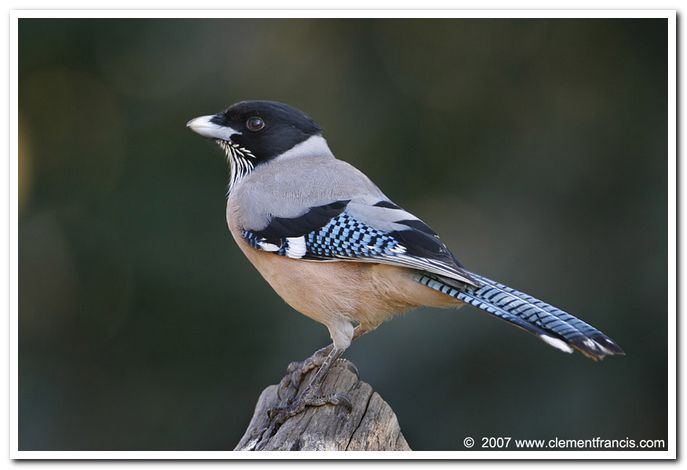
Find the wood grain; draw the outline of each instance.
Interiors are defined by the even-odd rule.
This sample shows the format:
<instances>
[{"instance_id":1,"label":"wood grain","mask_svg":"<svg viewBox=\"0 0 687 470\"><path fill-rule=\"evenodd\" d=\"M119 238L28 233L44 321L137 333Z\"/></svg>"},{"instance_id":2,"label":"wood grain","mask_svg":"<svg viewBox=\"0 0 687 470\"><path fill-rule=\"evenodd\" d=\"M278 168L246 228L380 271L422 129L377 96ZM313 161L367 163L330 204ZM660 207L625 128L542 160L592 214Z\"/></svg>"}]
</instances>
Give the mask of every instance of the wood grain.
<instances>
[{"instance_id":1,"label":"wood grain","mask_svg":"<svg viewBox=\"0 0 687 470\"><path fill-rule=\"evenodd\" d=\"M370 385L360 380L355 365L348 360L340 359L332 367L323 385L323 394L342 392L347 394L352 404L351 412L340 406L327 405L307 408L304 412L289 419L281 425L273 436L260 435L260 431L266 428L268 424L267 410L279 405L280 401L277 395L278 385L271 385L262 391L255 408L254 414L244 435L234 450L244 451L257 450L290 450L309 451L313 450L354 451L368 450L377 451L411 450L402 433L396 416L392 409ZM301 390L308 383L310 376L306 375L301 386ZM296 395L294 389L290 396Z\"/></svg>"}]
</instances>

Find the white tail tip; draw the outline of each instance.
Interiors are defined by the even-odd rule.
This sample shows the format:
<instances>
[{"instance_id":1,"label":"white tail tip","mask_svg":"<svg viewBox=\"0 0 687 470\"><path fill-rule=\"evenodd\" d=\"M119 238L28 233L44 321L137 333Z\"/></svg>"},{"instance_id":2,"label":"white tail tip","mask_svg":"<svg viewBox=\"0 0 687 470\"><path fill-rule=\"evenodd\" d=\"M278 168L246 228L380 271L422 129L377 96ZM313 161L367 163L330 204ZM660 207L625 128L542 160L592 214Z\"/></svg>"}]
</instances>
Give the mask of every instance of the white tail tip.
<instances>
[{"instance_id":1,"label":"white tail tip","mask_svg":"<svg viewBox=\"0 0 687 470\"><path fill-rule=\"evenodd\" d=\"M566 343L562 340L550 336L544 335L540 335L540 338L548 344L553 347L567 353L572 353L573 349Z\"/></svg>"}]
</instances>

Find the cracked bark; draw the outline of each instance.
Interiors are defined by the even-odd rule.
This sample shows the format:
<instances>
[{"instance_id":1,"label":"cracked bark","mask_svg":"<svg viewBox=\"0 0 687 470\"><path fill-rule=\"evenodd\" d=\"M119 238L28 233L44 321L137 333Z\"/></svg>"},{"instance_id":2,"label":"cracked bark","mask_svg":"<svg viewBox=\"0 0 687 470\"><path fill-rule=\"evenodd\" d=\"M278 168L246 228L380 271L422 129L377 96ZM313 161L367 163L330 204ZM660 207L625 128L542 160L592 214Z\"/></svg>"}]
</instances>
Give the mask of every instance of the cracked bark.
<instances>
[{"instance_id":1,"label":"cracked bark","mask_svg":"<svg viewBox=\"0 0 687 470\"><path fill-rule=\"evenodd\" d=\"M308 408L303 413L286 420L273 436L259 435L268 423L267 410L280 404L277 394L277 385L269 385L260 395L248 428L234 450L254 450L258 447L262 450L376 450L380 451L411 450L402 433L396 416L391 408L369 384L360 381L356 367L348 360L340 359L331 369L323 385L323 394L345 391L354 406L349 414L342 407L329 405ZM301 387L305 387L313 371L305 377Z\"/></svg>"}]
</instances>

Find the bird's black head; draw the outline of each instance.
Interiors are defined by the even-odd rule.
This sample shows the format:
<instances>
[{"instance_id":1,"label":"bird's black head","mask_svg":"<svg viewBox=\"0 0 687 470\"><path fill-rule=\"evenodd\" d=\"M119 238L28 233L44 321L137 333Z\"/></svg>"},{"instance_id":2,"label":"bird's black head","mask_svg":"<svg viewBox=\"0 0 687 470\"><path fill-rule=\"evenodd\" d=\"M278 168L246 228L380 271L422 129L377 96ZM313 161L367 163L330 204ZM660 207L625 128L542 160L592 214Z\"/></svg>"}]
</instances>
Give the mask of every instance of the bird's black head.
<instances>
[{"instance_id":1,"label":"bird's black head","mask_svg":"<svg viewBox=\"0 0 687 470\"><path fill-rule=\"evenodd\" d=\"M214 139L223 147L228 145L252 155L254 164L259 164L277 157L314 136L321 136L322 128L306 114L286 104L270 101L242 101L231 106L225 110L212 116L203 116L189 121L187 126L202 136Z\"/></svg>"}]
</instances>

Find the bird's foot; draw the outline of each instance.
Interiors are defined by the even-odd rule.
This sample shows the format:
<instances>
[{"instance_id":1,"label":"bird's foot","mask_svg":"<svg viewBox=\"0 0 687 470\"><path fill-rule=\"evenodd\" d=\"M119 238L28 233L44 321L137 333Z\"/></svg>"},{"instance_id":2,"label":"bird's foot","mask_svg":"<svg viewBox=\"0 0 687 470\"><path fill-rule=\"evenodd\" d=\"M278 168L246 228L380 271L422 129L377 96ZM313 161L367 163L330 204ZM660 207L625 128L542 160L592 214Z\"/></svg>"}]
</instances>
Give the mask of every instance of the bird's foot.
<instances>
[{"instance_id":1,"label":"bird's foot","mask_svg":"<svg viewBox=\"0 0 687 470\"><path fill-rule=\"evenodd\" d=\"M278 405L267 410L267 422L260 432L255 445L255 450L259 450L279 429L287 420L304 412L309 407L320 407L326 405L340 406L347 414L353 409L351 401L345 393L338 392L326 394L322 393L323 383L329 369L338 359L343 351L335 349L332 345L319 350L306 360L292 363L288 366L286 375L280 383L277 389ZM303 390L302 387L305 377L314 370L307 386Z\"/></svg>"},{"instance_id":2,"label":"bird's foot","mask_svg":"<svg viewBox=\"0 0 687 470\"><path fill-rule=\"evenodd\" d=\"M352 409L352 404L347 394L339 392L323 395L318 395L308 390L304 394L286 405L271 408L267 412L270 421L275 423L279 426L290 418L303 412L309 407L320 407L328 404L336 406L341 406L348 414Z\"/></svg>"},{"instance_id":3,"label":"bird's foot","mask_svg":"<svg viewBox=\"0 0 687 470\"><path fill-rule=\"evenodd\" d=\"M262 448L287 420L304 412L309 407L320 407L326 405L340 406L341 410L340 415L351 413L353 407L350 399L346 393L338 392L325 395L317 395L312 388L308 387L301 396L292 401L290 400L286 405L273 407L267 410L268 419L268 423L258 434L254 450L262 450Z\"/></svg>"},{"instance_id":4,"label":"bird's foot","mask_svg":"<svg viewBox=\"0 0 687 470\"><path fill-rule=\"evenodd\" d=\"M287 368L287 373L281 380L277 390L277 395L281 402L289 402L294 400L303 383L303 379L309 372L322 366L333 349L333 344L320 349L303 361L296 361L289 364Z\"/></svg>"}]
</instances>

